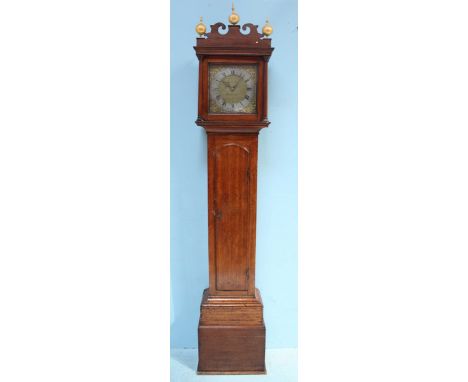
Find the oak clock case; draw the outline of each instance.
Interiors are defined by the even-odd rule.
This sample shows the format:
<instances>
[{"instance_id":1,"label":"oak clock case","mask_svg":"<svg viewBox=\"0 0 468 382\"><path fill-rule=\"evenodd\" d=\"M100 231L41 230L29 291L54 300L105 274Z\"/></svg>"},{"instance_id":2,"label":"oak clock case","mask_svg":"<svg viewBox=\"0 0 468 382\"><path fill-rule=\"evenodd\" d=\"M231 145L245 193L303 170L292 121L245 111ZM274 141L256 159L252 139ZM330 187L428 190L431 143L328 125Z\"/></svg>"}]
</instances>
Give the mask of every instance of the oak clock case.
<instances>
[{"instance_id":1,"label":"oak clock case","mask_svg":"<svg viewBox=\"0 0 468 382\"><path fill-rule=\"evenodd\" d=\"M269 125L267 117L267 83L268 61L273 51L271 40L264 34L258 33L256 25L246 24L242 26L217 23L212 25L210 33L201 33L194 48L199 61L199 88L197 125L202 126L207 133L208 193L208 229L209 287L203 292L198 326L199 374L265 374L265 341L266 331L263 316L263 304L259 290L255 286L255 269L257 174L258 140L259 131ZM227 31L220 34L220 28Z\"/></svg>"}]
</instances>

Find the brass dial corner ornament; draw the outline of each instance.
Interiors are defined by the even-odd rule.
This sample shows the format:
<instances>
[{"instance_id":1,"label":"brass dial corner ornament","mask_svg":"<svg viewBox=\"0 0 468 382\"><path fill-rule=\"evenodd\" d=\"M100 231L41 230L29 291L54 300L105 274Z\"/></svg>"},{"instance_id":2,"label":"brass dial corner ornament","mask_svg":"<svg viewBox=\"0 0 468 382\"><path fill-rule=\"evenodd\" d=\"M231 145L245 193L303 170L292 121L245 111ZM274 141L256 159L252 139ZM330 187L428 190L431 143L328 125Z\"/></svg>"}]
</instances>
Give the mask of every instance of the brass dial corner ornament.
<instances>
[{"instance_id":1,"label":"brass dial corner ornament","mask_svg":"<svg viewBox=\"0 0 468 382\"><path fill-rule=\"evenodd\" d=\"M209 67L209 113L251 114L255 114L257 110L256 94L257 78L257 65L253 64L239 64L235 65L211 64Z\"/></svg>"}]
</instances>

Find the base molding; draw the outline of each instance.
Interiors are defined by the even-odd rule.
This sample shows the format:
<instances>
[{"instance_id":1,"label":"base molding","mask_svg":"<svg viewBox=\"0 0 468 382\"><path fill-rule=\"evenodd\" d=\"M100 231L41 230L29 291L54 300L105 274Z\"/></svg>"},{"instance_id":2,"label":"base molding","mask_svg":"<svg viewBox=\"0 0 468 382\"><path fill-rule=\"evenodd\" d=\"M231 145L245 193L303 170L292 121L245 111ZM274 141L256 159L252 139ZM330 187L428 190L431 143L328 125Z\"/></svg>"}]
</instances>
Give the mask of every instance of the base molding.
<instances>
[{"instance_id":1,"label":"base molding","mask_svg":"<svg viewBox=\"0 0 468 382\"><path fill-rule=\"evenodd\" d=\"M264 371L235 371L217 372L197 371L197 374L200 375L263 375L267 374L266 370Z\"/></svg>"},{"instance_id":2,"label":"base molding","mask_svg":"<svg viewBox=\"0 0 468 382\"><path fill-rule=\"evenodd\" d=\"M198 346L199 360L197 374L265 374L265 335L266 331L263 319L263 306L258 289L256 298L249 298L249 303L241 303L242 298L236 297L218 299L210 298L205 290L202 301L200 319L198 330Z\"/></svg>"}]
</instances>

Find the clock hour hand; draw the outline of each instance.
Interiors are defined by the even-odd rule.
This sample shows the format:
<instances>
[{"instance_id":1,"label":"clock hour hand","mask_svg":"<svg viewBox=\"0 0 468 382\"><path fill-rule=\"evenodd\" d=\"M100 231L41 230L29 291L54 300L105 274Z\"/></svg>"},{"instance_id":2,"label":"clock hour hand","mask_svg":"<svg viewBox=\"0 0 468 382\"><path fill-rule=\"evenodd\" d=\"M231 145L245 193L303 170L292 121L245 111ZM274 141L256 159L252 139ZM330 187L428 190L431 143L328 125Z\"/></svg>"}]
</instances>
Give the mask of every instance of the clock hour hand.
<instances>
[{"instance_id":1,"label":"clock hour hand","mask_svg":"<svg viewBox=\"0 0 468 382\"><path fill-rule=\"evenodd\" d=\"M231 92L235 89L234 88L233 89L229 82L226 82L226 80L222 80L224 81L221 81L225 86L229 88Z\"/></svg>"}]
</instances>

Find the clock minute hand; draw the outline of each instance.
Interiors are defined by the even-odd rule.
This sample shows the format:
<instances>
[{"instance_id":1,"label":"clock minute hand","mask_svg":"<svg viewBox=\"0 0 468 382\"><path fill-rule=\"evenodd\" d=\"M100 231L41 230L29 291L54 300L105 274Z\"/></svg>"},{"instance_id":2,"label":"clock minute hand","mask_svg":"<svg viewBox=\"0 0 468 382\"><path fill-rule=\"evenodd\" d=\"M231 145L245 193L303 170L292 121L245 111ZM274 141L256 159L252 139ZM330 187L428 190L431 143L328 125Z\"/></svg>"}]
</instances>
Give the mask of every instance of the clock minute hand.
<instances>
[{"instance_id":1,"label":"clock minute hand","mask_svg":"<svg viewBox=\"0 0 468 382\"><path fill-rule=\"evenodd\" d=\"M236 83L233 88L233 90L235 90L240 82L242 78L240 78Z\"/></svg>"}]
</instances>

